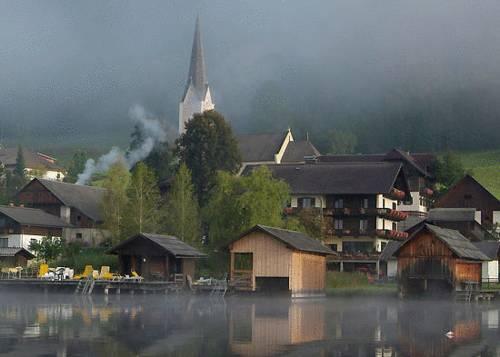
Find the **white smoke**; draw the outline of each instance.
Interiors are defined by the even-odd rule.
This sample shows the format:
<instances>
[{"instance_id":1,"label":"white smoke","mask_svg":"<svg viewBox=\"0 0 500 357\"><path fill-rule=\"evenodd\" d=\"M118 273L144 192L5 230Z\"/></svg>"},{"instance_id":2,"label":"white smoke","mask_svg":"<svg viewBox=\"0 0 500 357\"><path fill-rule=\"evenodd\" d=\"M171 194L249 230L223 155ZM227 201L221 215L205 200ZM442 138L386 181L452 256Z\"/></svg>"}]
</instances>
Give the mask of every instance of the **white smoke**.
<instances>
[{"instance_id":1,"label":"white smoke","mask_svg":"<svg viewBox=\"0 0 500 357\"><path fill-rule=\"evenodd\" d=\"M154 118L141 106L135 104L129 111L130 117L141 127L144 138L140 146L132 150L130 148L125 153L117 147L113 147L108 153L100 157L97 162L93 159L88 159L85 165L84 171L78 175L77 184L83 185L89 182L93 175L97 173L103 173L107 171L111 165L119 161L123 161L129 169L138 162L146 158L157 144L165 142L167 138L167 135L159 120Z\"/></svg>"}]
</instances>

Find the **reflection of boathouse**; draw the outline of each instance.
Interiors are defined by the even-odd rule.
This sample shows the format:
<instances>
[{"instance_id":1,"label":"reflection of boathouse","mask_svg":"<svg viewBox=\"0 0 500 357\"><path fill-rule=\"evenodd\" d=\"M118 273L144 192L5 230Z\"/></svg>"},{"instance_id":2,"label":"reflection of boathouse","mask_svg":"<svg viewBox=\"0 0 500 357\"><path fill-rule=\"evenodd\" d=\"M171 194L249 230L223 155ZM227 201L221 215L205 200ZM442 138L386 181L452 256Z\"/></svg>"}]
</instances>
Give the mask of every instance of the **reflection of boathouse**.
<instances>
[{"instance_id":1,"label":"reflection of boathouse","mask_svg":"<svg viewBox=\"0 0 500 357\"><path fill-rule=\"evenodd\" d=\"M465 285L478 287L481 282L481 263L490 259L458 231L439 227L428 224L424 224L403 243L394 254L398 260L398 271L400 290L403 294L408 294L422 292L439 292L465 289Z\"/></svg>"},{"instance_id":2,"label":"reflection of boathouse","mask_svg":"<svg viewBox=\"0 0 500 357\"><path fill-rule=\"evenodd\" d=\"M309 342L320 341L325 338L325 303L314 303L305 301L305 302L278 305L257 304L239 305L230 310L229 339L232 353L244 356L266 356L273 355L286 350L287 346L304 344Z\"/></svg>"},{"instance_id":3,"label":"reflection of boathouse","mask_svg":"<svg viewBox=\"0 0 500 357\"><path fill-rule=\"evenodd\" d=\"M320 241L313 239L302 233L293 231L257 225L243 234L229 245L230 255L230 278L235 289L254 291L282 291L291 292L293 296L299 296L324 293L326 274L326 256L335 253L329 248L324 246Z\"/></svg>"}]
</instances>

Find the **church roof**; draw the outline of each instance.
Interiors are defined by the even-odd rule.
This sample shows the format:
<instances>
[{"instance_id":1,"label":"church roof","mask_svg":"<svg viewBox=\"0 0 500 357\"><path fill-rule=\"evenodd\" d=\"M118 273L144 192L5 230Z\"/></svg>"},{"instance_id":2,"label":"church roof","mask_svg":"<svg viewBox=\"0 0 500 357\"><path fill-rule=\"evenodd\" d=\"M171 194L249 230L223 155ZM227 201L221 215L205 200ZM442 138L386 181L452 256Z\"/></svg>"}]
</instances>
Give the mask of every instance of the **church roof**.
<instances>
[{"instance_id":1,"label":"church roof","mask_svg":"<svg viewBox=\"0 0 500 357\"><path fill-rule=\"evenodd\" d=\"M189 70L188 77L185 90L182 99L183 101L191 85L200 99L204 98L207 91L208 85L206 74L205 63L202 43L201 38L200 25L199 18L197 18L196 21L191 57Z\"/></svg>"},{"instance_id":2,"label":"church roof","mask_svg":"<svg viewBox=\"0 0 500 357\"><path fill-rule=\"evenodd\" d=\"M279 151L285 139L287 133L283 133L279 134L255 134L239 135L237 139L242 159L242 162L274 162L275 158L275 154Z\"/></svg>"}]
</instances>

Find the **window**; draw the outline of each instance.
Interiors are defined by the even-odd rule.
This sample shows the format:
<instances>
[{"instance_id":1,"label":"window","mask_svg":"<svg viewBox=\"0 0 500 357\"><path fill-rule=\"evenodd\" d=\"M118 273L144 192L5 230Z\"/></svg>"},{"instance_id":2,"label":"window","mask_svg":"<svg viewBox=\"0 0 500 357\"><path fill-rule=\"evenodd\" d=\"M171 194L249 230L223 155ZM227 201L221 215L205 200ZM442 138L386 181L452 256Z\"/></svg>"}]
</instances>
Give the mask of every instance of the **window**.
<instances>
[{"instance_id":1,"label":"window","mask_svg":"<svg viewBox=\"0 0 500 357\"><path fill-rule=\"evenodd\" d=\"M84 237L82 237L82 233L76 233L76 239L80 240Z\"/></svg>"},{"instance_id":2,"label":"window","mask_svg":"<svg viewBox=\"0 0 500 357\"><path fill-rule=\"evenodd\" d=\"M315 198L313 197L304 197L298 199L298 207L305 208L310 208L315 206Z\"/></svg>"},{"instance_id":3,"label":"window","mask_svg":"<svg viewBox=\"0 0 500 357\"><path fill-rule=\"evenodd\" d=\"M76 217L78 222L80 222L82 217L79 215Z\"/></svg>"},{"instance_id":4,"label":"window","mask_svg":"<svg viewBox=\"0 0 500 357\"><path fill-rule=\"evenodd\" d=\"M374 251L374 247L372 242L360 242L350 241L347 241L343 242L343 251L347 253L371 253Z\"/></svg>"},{"instance_id":5,"label":"window","mask_svg":"<svg viewBox=\"0 0 500 357\"><path fill-rule=\"evenodd\" d=\"M363 198L361 201L361 208L363 208L367 209L369 204L369 202L368 198Z\"/></svg>"},{"instance_id":6,"label":"window","mask_svg":"<svg viewBox=\"0 0 500 357\"><path fill-rule=\"evenodd\" d=\"M234 253L234 269L237 270L251 271L253 268L253 253Z\"/></svg>"},{"instance_id":7,"label":"window","mask_svg":"<svg viewBox=\"0 0 500 357\"><path fill-rule=\"evenodd\" d=\"M381 251L383 251L387 243L385 242L381 242L380 248L381 246Z\"/></svg>"},{"instance_id":8,"label":"window","mask_svg":"<svg viewBox=\"0 0 500 357\"><path fill-rule=\"evenodd\" d=\"M334 204L334 208L344 208L343 199L339 199L335 200Z\"/></svg>"},{"instance_id":9,"label":"window","mask_svg":"<svg viewBox=\"0 0 500 357\"><path fill-rule=\"evenodd\" d=\"M360 219L360 223L359 228L360 233L365 233L368 229L368 220L366 219Z\"/></svg>"},{"instance_id":10,"label":"window","mask_svg":"<svg viewBox=\"0 0 500 357\"><path fill-rule=\"evenodd\" d=\"M397 225L394 221L392 224L392 230L397 230Z\"/></svg>"},{"instance_id":11,"label":"window","mask_svg":"<svg viewBox=\"0 0 500 357\"><path fill-rule=\"evenodd\" d=\"M34 244L38 243L38 240L36 239L32 239L34 238L30 239L30 247L33 243Z\"/></svg>"},{"instance_id":12,"label":"window","mask_svg":"<svg viewBox=\"0 0 500 357\"><path fill-rule=\"evenodd\" d=\"M340 230L343 229L343 220L341 219L335 219L334 222L334 227L336 230Z\"/></svg>"},{"instance_id":13,"label":"window","mask_svg":"<svg viewBox=\"0 0 500 357\"><path fill-rule=\"evenodd\" d=\"M330 244L329 247L330 247L332 251L337 252L337 244Z\"/></svg>"},{"instance_id":14,"label":"window","mask_svg":"<svg viewBox=\"0 0 500 357\"><path fill-rule=\"evenodd\" d=\"M392 204L392 209L395 210L397 209L397 205L394 201Z\"/></svg>"},{"instance_id":15,"label":"window","mask_svg":"<svg viewBox=\"0 0 500 357\"><path fill-rule=\"evenodd\" d=\"M0 248L7 248L8 246L8 238L0 238Z\"/></svg>"}]
</instances>

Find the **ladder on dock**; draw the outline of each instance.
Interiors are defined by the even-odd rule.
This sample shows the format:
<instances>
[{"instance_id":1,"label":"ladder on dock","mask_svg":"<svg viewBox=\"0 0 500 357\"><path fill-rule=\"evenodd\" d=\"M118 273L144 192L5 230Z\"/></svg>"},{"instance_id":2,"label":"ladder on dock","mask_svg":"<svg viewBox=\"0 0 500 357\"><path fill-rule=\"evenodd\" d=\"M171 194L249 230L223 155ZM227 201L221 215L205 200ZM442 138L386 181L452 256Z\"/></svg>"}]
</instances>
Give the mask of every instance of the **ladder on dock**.
<instances>
[{"instance_id":1,"label":"ladder on dock","mask_svg":"<svg viewBox=\"0 0 500 357\"><path fill-rule=\"evenodd\" d=\"M226 293L228 288L227 279L227 275L225 275L223 279L219 280L216 280L210 293L210 296L218 297L224 297Z\"/></svg>"},{"instance_id":2,"label":"ladder on dock","mask_svg":"<svg viewBox=\"0 0 500 357\"><path fill-rule=\"evenodd\" d=\"M75 295L91 295L93 291L95 285L95 281L92 276L90 276L85 279L79 280L78 284L75 290Z\"/></svg>"}]
</instances>

